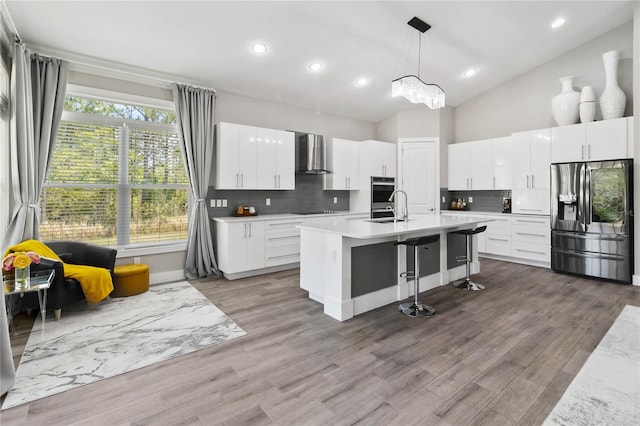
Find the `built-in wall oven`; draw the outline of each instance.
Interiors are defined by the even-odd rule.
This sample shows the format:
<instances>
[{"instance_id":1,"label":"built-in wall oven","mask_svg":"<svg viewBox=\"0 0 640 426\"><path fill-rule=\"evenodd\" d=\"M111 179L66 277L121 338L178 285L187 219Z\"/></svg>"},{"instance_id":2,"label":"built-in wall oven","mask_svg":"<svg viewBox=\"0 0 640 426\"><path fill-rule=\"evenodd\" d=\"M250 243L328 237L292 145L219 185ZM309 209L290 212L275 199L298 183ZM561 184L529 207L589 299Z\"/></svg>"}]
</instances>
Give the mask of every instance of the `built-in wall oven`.
<instances>
[{"instance_id":1,"label":"built-in wall oven","mask_svg":"<svg viewBox=\"0 0 640 426\"><path fill-rule=\"evenodd\" d=\"M389 201L389 199L395 189L395 178L391 177L383 177L371 176L371 209L370 218L374 218L393 217L395 214L393 210L394 203Z\"/></svg>"}]
</instances>

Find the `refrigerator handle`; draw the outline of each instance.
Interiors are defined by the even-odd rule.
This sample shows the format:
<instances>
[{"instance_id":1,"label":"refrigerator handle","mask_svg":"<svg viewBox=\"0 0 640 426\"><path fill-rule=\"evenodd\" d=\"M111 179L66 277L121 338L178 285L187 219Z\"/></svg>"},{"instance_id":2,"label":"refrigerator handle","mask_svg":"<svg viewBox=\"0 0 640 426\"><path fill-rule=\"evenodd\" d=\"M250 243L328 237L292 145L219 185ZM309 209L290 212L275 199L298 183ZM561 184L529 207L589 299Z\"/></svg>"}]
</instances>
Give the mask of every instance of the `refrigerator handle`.
<instances>
[{"instance_id":1,"label":"refrigerator handle","mask_svg":"<svg viewBox=\"0 0 640 426\"><path fill-rule=\"evenodd\" d=\"M582 211L581 217L581 221L584 227L585 233L588 229L588 225L591 223L590 218L590 205L591 201L590 190L590 174L586 163L581 166L581 183L580 188L582 197L582 201L580 203Z\"/></svg>"}]
</instances>

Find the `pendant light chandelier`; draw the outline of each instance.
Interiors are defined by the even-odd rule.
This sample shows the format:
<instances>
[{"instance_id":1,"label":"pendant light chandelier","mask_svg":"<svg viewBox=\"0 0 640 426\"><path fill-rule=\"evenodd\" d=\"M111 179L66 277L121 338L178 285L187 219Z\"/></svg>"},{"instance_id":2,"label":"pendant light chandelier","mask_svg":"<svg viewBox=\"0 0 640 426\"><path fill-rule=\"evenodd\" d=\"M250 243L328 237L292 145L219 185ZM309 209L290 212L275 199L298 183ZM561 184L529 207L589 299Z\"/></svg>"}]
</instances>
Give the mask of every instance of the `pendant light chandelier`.
<instances>
[{"instance_id":1,"label":"pendant light chandelier","mask_svg":"<svg viewBox=\"0 0 640 426\"><path fill-rule=\"evenodd\" d=\"M418 59L418 70L417 75L407 75L396 79L392 81L392 97L402 96L413 103L422 103L433 109L437 109L445 106L445 94L441 87L434 83L428 84L422 81L420 77L421 41L422 34L431 28L431 26L417 17L413 17L407 24L420 32L419 40Z\"/></svg>"}]
</instances>

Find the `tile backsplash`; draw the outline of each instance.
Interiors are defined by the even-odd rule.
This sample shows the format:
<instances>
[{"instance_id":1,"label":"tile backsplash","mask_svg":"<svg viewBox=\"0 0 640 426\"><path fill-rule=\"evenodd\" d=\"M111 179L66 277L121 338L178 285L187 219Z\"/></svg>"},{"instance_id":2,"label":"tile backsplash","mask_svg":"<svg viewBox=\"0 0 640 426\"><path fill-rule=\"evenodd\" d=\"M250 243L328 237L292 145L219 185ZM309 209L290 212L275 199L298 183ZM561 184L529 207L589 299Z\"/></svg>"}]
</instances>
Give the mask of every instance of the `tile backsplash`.
<instances>
[{"instance_id":1,"label":"tile backsplash","mask_svg":"<svg viewBox=\"0 0 640 426\"><path fill-rule=\"evenodd\" d=\"M467 201L467 211L502 212L502 198L511 198L511 190L486 190L464 191L447 191L446 188L441 188L441 197L445 195L446 203L441 203L441 209L449 209L452 201L460 198ZM473 203L469 202L469 197L473 197Z\"/></svg>"},{"instance_id":2,"label":"tile backsplash","mask_svg":"<svg viewBox=\"0 0 640 426\"><path fill-rule=\"evenodd\" d=\"M295 181L295 190L217 190L210 186L206 199L210 217L231 216L239 205L256 207L258 214L274 214L315 212L328 210L333 211L349 211L349 191L323 191L323 175L296 174ZM227 199L227 207L210 207L210 199ZM266 198L270 198L270 206L266 205ZM334 197L338 199L334 204Z\"/></svg>"}]
</instances>

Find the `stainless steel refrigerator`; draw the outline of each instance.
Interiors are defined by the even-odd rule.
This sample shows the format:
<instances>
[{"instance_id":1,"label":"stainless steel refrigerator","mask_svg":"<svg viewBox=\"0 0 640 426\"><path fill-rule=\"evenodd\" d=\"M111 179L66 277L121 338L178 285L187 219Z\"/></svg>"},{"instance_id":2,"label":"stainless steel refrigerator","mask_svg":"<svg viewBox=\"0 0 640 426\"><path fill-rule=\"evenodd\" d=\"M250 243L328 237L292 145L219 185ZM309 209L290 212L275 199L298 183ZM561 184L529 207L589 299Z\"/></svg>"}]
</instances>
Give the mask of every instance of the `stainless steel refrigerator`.
<instances>
[{"instance_id":1,"label":"stainless steel refrigerator","mask_svg":"<svg viewBox=\"0 0 640 426\"><path fill-rule=\"evenodd\" d=\"M565 163L551 164L551 266L554 271L565 272L607 279L631 284L633 269L633 160L615 160L611 161Z\"/></svg>"}]
</instances>

